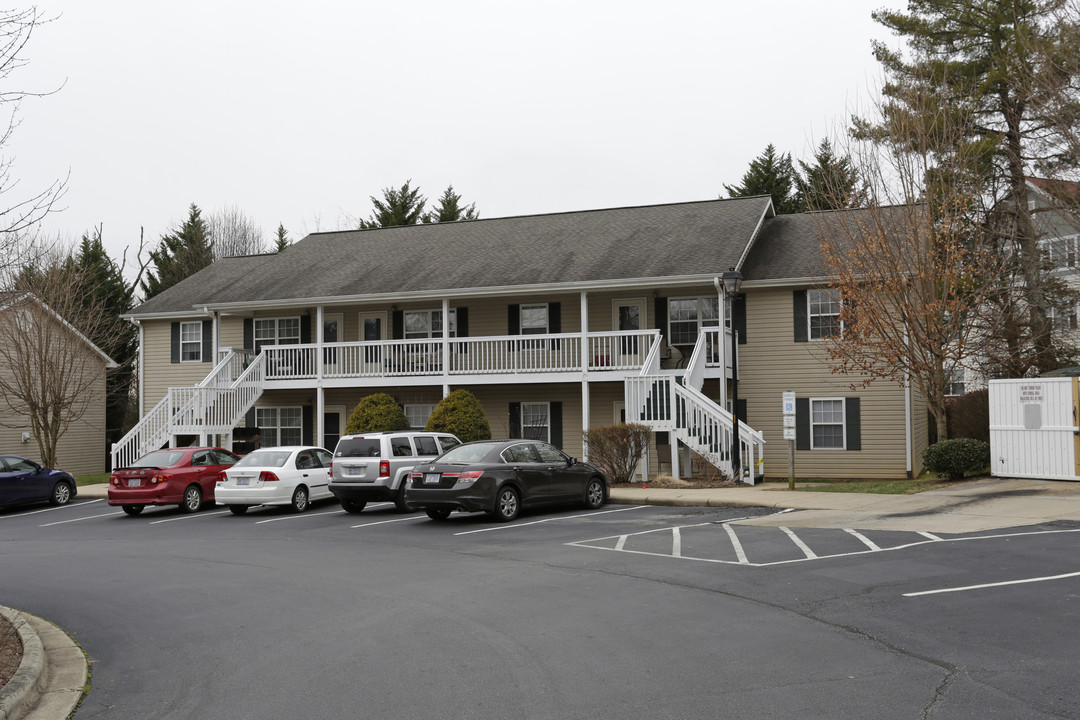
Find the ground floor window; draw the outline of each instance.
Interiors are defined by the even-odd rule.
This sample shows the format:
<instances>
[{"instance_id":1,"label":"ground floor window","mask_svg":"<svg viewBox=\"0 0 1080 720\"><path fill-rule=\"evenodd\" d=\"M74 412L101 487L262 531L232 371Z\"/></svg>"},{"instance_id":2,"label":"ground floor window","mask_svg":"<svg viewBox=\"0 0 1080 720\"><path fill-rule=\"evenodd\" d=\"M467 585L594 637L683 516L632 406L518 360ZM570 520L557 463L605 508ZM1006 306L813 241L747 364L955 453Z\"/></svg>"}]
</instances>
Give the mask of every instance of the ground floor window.
<instances>
[{"instance_id":1,"label":"ground floor window","mask_svg":"<svg viewBox=\"0 0 1080 720\"><path fill-rule=\"evenodd\" d=\"M267 447L303 444L302 407L257 407L256 412L256 425L260 429L261 439L261 447Z\"/></svg>"},{"instance_id":2,"label":"ground floor window","mask_svg":"<svg viewBox=\"0 0 1080 720\"><path fill-rule=\"evenodd\" d=\"M524 438L546 442L550 442L550 410L549 403L521 403L521 425Z\"/></svg>"},{"instance_id":3,"label":"ground floor window","mask_svg":"<svg viewBox=\"0 0 1080 720\"><path fill-rule=\"evenodd\" d=\"M810 405L811 437L812 449L845 449L845 422L844 401L842 397L832 399L810 399Z\"/></svg>"},{"instance_id":4,"label":"ground floor window","mask_svg":"<svg viewBox=\"0 0 1080 720\"><path fill-rule=\"evenodd\" d=\"M432 403L420 403L408 404L404 404L405 415L410 427L414 429L424 429L436 405Z\"/></svg>"}]
</instances>

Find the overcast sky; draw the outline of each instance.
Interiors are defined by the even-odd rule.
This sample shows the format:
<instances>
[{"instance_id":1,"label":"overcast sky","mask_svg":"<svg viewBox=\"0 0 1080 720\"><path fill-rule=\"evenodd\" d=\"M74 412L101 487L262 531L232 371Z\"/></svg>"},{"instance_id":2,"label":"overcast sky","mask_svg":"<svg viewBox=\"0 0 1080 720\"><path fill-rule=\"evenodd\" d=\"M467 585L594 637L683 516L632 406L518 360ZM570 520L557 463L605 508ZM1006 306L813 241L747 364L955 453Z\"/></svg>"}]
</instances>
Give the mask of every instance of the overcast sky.
<instances>
[{"instance_id":1,"label":"overcast sky","mask_svg":"<svg viewBox=\"0 0 1080 720\"><path fill-rule=\"evenodd\" d=\"M865 3L848 0L774 0L760 3L723 0L548 0L544 2L493 0L375 2L195 0L168 4L143 0L44 1L38 8L59 18L37 30L25 54L30 63L11 80L22 88L59 92L23 103L20 126L9 144L21 193L39 189L71 173L62 209L45 222L47 232L72 240L99 223L111 253L137 245L141 227L151 244L182 222L192 201L208 212L236 205L262 227L268 240L282 222L294 241L313 231L341 229L371 214L370 196L410 179L433 201L450 183L483 218L710 199L738 181L749 163L771 141L780 150L807 159L813 144L842 125L845 113L872 100L881 73L871 54L871 38L898 42L869 18L872 8L905 6L900 0Z\"/></svg>"}]
</instances>

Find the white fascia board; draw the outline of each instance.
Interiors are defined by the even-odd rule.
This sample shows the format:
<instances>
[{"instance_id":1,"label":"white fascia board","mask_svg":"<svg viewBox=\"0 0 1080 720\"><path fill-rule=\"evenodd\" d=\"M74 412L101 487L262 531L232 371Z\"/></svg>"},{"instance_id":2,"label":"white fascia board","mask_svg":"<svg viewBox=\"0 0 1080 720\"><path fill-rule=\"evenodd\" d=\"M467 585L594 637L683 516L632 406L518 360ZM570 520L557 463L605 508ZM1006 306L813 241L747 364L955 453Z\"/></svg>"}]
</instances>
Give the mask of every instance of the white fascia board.
<instances>
[{"instance_id":1,"label":"white fascia board","mask_svg":"<svg viewBox=\"0 0 1080 720\"><path fill-rule=\"evenodd\" d=\"M769 201L758 221L745 247L736 264L736 270L740 271L744 264L748 255L759 235L761 229L765 220L771 217L775 217L775 213L773 207L770 196Z\"/></svg>"},{"instance_id":2,"label":"white fascia board","mask_svg":"<svg viewBox=\"0 0 1080 720\"><path fill-rule=\"evenodd\" d=\"M742 288L747 289L760 288L791 287L824 286L829 284L830 278L826 276L814 277L786 278L767 280L744 280L742 284Z\"/></svg>"},{"instance_id":3,"label":"white fascia board","mask_svg":"<svg viewBox=\"0 0 1080 720\"><path fill-rule=\"evenodd\" d=\"M138 323L143 321L152 320L180 320L205 319L210 314L203 305L195 306L189 311L174 311L144 314L140 313L125 313L120 315L121 318Z\"/></svg>"}]
</instances>

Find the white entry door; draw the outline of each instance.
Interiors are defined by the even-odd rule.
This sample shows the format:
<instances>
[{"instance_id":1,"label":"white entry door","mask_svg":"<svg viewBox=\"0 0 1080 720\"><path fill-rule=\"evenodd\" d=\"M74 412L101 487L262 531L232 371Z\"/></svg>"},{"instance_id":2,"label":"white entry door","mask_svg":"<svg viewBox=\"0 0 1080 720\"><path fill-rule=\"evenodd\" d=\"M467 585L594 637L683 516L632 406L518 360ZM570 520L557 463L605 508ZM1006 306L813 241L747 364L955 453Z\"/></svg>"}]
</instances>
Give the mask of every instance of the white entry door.
<instances>
[{"instance_id":1,"label":"white entry door","mask_svg":"<svg viewBox=\"0 0 1080 720\"><path fill-rule=\"evenodd\" d=\"M379 312L362 312L359 316L359 324L360 340L366 343L384 341L387 337L387 314L384 310ZM365 346L361 358L364 372L377 372L381 370L383 354L381 346Z\"/></svg>"}]
</instances>

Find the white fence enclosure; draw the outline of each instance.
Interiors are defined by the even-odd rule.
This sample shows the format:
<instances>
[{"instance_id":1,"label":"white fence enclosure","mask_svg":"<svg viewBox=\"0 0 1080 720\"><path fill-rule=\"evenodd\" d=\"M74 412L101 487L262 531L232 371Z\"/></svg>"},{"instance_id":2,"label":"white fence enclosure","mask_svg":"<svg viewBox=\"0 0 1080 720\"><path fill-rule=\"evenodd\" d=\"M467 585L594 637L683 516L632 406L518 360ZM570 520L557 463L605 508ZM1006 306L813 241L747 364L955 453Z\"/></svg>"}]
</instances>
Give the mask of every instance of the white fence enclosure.
<instances>
[{"instance_id":1,"label":"white fence enclosure","mask_svg":"<svg viewBox=\"0 0 1080 720\"><path fill-rule=\"evenodd\" d=\"M993 380L989 382L989 399L992 476L1080 481L1080 416L1077 411L1080 406L1080 379L1066 377L1011 380Z\"/></svg>"}]
</instances>

